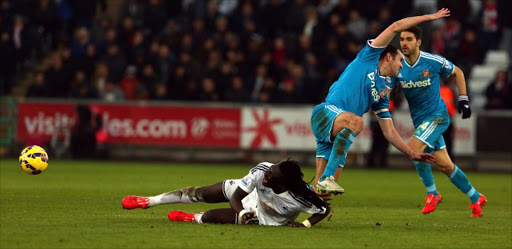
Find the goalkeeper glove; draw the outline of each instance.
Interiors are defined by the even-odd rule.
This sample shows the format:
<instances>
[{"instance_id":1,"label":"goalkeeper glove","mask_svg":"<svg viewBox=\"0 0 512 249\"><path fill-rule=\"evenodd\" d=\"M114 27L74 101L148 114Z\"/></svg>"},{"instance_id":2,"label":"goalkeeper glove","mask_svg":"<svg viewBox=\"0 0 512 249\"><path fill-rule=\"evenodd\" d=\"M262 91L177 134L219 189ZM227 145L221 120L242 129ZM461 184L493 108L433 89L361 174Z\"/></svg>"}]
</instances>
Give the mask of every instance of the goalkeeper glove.
<instances>
[{"instance_id":1,"label":"goalkeeper glove","mask_svg":"<svg viewBox=\"0 0 512 249\"><path fill-rule=\"evenodd\" d=\"M469 105L469 99L467 95L460 95L459 97L458 108L458 112L461 113L462 111L462 118L465 119L470 118L471 114L471 109Z\"/></svg>"}]
</instances>

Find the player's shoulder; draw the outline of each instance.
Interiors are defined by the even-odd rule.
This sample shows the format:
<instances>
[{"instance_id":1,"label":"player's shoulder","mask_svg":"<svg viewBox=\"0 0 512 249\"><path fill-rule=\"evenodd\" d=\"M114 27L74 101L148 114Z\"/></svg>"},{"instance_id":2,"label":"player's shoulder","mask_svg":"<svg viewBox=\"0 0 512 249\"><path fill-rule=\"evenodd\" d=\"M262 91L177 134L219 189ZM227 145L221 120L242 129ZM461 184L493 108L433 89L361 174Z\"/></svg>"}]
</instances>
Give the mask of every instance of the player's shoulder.
<instances>
[{"instance_id":1,"label":"player's shoulder","mask_svg":"<svg viewBox=\"0 0 512 249\"><path fill-rule=\"evenodd\" d=\"M360 73L364 73L369 74L375 71L376 68L378 68L378 62L368 61L363 61L359 59L357 59L353 61L353 67L351 68L351 72L359 74Z\"/></svg>"},{"instance_id":2,"label":"player's shoulder","mask_svg":"<svg viewBox=\"0 0 512 249\"><path fill-rule=\"evenodd\" d=\"M296 203L294 204L298 206L303 206L307 208L312 208L314 204L307 200L303 197L292 192L293 191L288 191L288 192L290 196L290 200L291 200Z\"/></svg>"},{"instance_id":3,"label":"player's shoulder","mask_svg":"<svg viewBox=\"0 0 512 249\"><path fill-rule=\"evenodd\" d=\"M250 173L254 173L259 171L263 172L267 170L272 166L275 164L268 162L262 162L260 163L253 168L251 169Z\"/></svg>"},{"instance_id":4,"label":"player's shoulder","mask_svg":"<svg viewBox=\"0 0 512 249\"><path fill-rule=\"evenodd\" d=\"M423 61L431 63L435 63L444 64L446 59L442 56L436 54L428 53L429 52L420 51L420 56L423 60Z\"/></svg>"}]
</instances>

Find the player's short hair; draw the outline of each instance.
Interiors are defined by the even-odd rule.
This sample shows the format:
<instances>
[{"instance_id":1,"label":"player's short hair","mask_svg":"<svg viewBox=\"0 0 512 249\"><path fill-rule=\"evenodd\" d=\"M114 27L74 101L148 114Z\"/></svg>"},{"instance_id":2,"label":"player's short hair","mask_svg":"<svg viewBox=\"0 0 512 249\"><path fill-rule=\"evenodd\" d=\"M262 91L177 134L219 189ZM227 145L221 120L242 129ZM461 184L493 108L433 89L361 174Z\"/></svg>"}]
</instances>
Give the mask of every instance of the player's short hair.
<instances>
[{"instance_id":1,"label":"player's short hair","mask_svg":"<svg viewBox=\"0 0 512 249\"><path fill-rule=\"evenodd\" d=\"M396 58L395 57L399 52L398 48L395 46L391 44L389 44L385 49L385 50L381 52L379 59L380 60L381 60L389 53L391 53L392 58Z\"/></svg>"},{"instance_id":2,"label":"player's short hair","mask_svg":"<svg viewBox=\"0 0 512 249\"><path fill-rule=\"evenodd\" d=\"M413 33L416 39L417 40L421 40L422 38L422 29L420 27L416 26L413 26L409 28L402 31L403 32L409 32Z\"/></svg>"}]
</instances>

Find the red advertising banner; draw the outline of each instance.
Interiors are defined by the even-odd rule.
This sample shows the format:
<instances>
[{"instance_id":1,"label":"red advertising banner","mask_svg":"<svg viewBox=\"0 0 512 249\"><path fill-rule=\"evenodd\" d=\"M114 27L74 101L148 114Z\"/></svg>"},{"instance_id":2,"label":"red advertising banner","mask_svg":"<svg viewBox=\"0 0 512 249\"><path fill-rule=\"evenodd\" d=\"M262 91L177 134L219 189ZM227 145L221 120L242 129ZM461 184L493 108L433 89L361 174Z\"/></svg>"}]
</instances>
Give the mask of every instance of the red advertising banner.
<instances>
[{"instance_id":1,"label":"red advertising banner","mask_svg":"<svg viewBox=\"0 0 512 249\"><path fill-rule=\"evenodd\" d=\"M229 147L238 148L240 143L240 108L177 107L173 106L152 106L95 104L89 104L91 110L102 117L103 125L107 137L105 142L113 143L164 145L176 145L200 147ZM54 128L60 125L72 125L75 121L75 105L66 104L19 103L18 123L18 140L25 140L35 137L39 137L46 141L50 138Z\"/></svg>"},{"instance_id":2,"label":"red advertising banner","mask_svg":"<svg viewBox=\"0 0 512 249\"><path fill-rule=\"evenodd\" d=\"M74 124L76 119L76 112L74 104L63 104L41 103L19 103L18 106L17 138L22 141L26 141L30 143L37 143L49 141L56 128L62 126L71 128Z\"/></svg>"}]
</instances>

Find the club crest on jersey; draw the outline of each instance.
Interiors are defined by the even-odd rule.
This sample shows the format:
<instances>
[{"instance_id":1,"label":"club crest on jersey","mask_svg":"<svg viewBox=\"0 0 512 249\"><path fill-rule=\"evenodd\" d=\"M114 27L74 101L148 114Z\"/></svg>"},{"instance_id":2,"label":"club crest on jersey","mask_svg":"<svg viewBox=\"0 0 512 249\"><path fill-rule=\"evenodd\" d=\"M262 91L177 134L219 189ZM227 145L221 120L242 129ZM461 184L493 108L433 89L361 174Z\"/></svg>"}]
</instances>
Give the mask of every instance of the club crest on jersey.
<instances>
[{"instance_id":1,"label":"club crest on jersey","mask_svg":"<svg viewBox=\"0 0 512 249\"><path fill-rule=\"evenodd\" d=\"M423 69L422 76L425 77L430 77L431 75L430 71L426 69L424 71Z\"/></svg>"},{"instance_id":2,"label":"club crest on jersey","mask_svg":"<svg viewBox=\"0 0 512 249\"><path fill-rule=\"evenodd\" d=\"M381 99L385 97L386 96L386 92L383 88L381 91L380 89L380 95Z\"/></svg>"}]
</instances>

